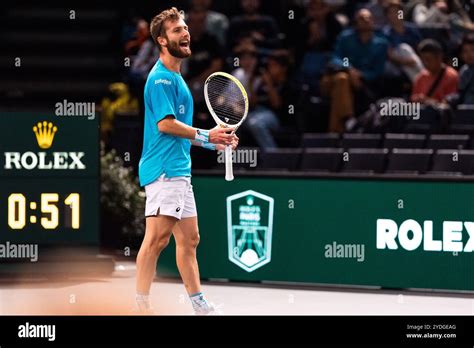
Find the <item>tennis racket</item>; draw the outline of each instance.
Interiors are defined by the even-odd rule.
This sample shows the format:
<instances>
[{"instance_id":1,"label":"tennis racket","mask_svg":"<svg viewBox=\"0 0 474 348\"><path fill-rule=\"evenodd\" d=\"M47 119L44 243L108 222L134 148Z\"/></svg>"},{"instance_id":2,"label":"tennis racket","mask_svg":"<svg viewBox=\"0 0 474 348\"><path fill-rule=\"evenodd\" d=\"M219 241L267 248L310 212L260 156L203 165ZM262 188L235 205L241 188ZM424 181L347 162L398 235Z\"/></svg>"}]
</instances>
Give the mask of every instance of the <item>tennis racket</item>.
<instances>
[{"instance_id":1,"label":"tennis racket","mask_svg":"<svg viewBox=\"0 0 474 348\"><path fill-rule=\"evenodd\" d=\"M204 86L204 94L206 103L209 110L217 125L226 128L232 128L233 132L242 124L247 116L248 110L248 99L246 91L238 79L231 75L223 72L215 72L206 79ZM225 167L226 169L225 178L228 182L233 180L232 147L226 144L225 151Z\"/></svg>"}]
</instances>

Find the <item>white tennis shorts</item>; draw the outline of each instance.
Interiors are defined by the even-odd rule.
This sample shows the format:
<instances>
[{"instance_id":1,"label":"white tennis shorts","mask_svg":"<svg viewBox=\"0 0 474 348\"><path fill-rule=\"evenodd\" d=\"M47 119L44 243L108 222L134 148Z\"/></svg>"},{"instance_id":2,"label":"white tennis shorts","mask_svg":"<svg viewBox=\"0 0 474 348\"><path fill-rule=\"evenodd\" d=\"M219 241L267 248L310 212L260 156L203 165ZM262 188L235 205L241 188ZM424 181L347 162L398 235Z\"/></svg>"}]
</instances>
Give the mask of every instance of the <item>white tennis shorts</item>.
<instances>
[{"instance_id":1,"label":"white tennis shorts","mask_svg":"<svg viewBox=\"0 0 474 348\"><path fill-rule=\"evenodd\" d=\"M145 186L146 200L145 213L145 217L157 216L158 214L162 215L171 216L179 219L197 216L196 206L190 177L179 177L165 178L163 173L162 176L150 184Z\"/></svg>"}]
</instances>

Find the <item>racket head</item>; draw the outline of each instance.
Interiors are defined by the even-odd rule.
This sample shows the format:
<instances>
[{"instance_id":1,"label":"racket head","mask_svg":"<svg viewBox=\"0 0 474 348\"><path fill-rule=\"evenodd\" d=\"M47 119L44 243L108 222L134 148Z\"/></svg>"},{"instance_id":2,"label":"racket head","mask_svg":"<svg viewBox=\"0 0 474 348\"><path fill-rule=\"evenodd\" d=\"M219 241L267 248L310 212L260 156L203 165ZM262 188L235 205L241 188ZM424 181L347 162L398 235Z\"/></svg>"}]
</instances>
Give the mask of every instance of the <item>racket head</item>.
<instances>
[{"instance_id":1,"label":"racket head","mask_svg":"<svg viewBox=\"0 0 474 348\"><path fill-rule=\"evenodd\" d=\"M242 124L247 116L249 106L247 93L239 80L230 74L223 72L215 72L206 79L204 86L204 93L206 104L211 115L219 126L226 128L232 128L235 130Z\"/></svg>"}]
</instances>

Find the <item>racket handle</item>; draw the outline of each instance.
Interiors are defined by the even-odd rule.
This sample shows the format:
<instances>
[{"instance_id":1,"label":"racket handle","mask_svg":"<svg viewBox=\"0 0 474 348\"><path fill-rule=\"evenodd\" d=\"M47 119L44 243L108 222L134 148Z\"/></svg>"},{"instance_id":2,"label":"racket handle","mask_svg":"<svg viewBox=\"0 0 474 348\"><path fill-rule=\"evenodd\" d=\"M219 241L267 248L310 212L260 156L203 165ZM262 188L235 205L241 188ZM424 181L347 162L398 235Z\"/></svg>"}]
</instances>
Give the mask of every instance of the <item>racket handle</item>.
<instances>
[{"instance_id":1,"label":"racket handle","mask_svg":"<svg viewBox=\"0 0 474 348\"><path fill-rule=\"evenodd\" d=\"M225 176L225 180L230 181L231 181L234 179L233 172L232 153L232 147L229 145L228 144L225 148L225 167L226 171Z\"/></svg>"}]
</instances>

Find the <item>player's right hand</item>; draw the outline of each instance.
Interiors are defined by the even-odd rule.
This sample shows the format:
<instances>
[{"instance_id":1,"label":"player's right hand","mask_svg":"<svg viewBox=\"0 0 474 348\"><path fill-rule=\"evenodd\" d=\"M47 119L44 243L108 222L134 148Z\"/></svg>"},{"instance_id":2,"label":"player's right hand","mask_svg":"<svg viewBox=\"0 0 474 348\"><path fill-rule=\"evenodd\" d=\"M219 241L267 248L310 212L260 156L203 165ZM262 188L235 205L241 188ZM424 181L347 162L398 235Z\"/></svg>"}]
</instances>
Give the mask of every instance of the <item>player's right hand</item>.
<instances>
[{"instance_id":1,"label":"player's right hand","mask_svg":"<svg viewBox=\"0 0 474 348\"><path fill-rule=\"evenodd\" d=\"M235 134L235 138L232 142L232 150L235 150L237 148L239 140L239 139ZM226 146L221 144L217 144L216 146L216 150L219 151L224 151Z\"/></svg>"},{"instance_id":2,"label":"player's right hand","mask_svg":"<svg viewBox=\"0 0 474 348\"><path fill-rule=\"evenodd\" d=\"M214 128L212 128L209 132L209 142L214 144L231 145L233 145L232 144L236 137L231 128L225 128L218 126Z\"/></svg>"}]
</instances>

